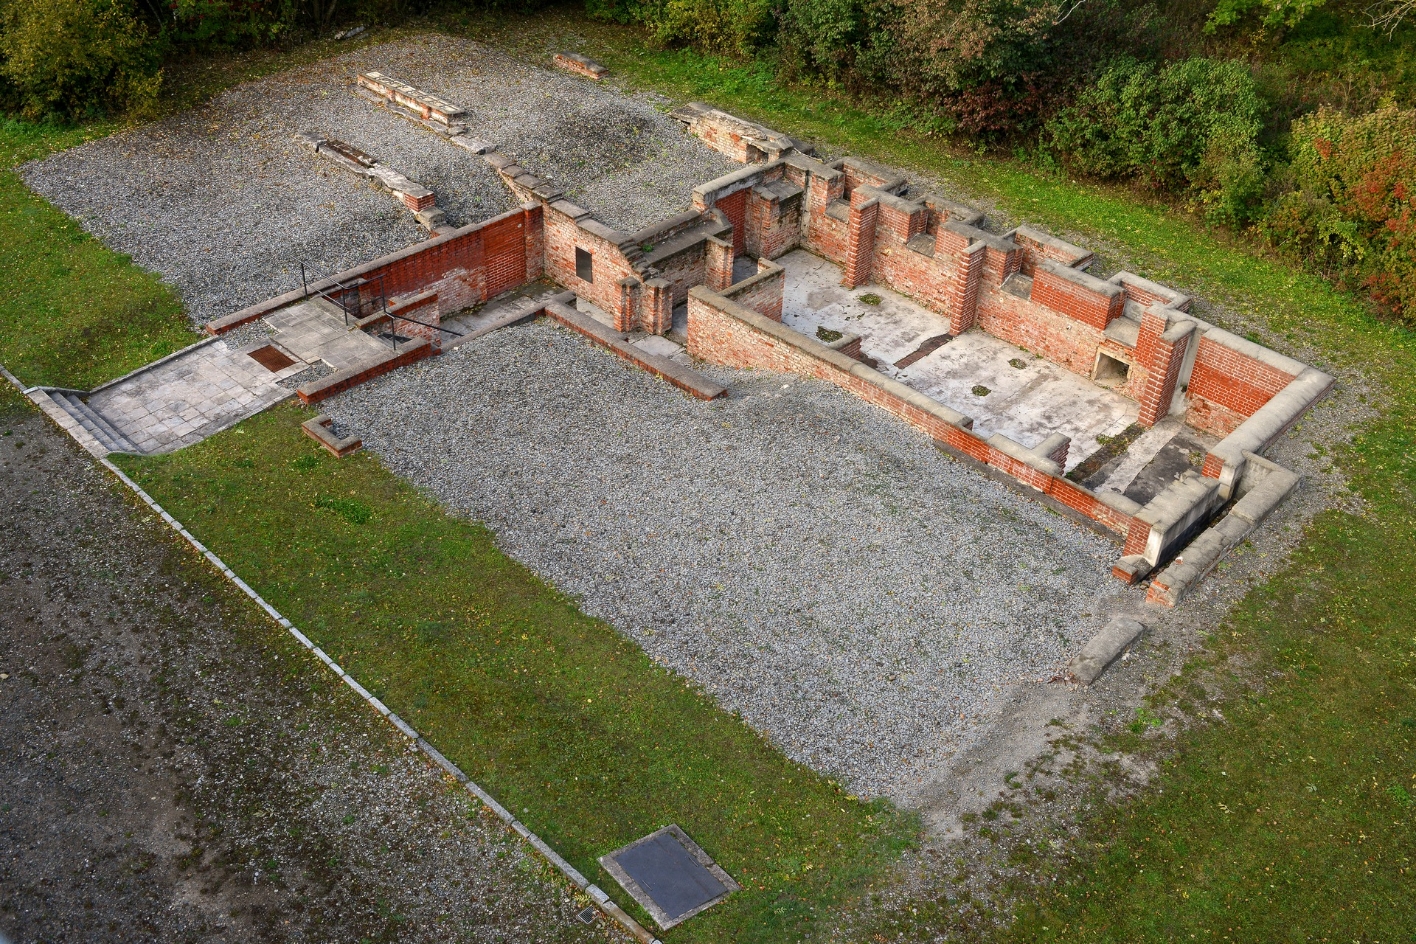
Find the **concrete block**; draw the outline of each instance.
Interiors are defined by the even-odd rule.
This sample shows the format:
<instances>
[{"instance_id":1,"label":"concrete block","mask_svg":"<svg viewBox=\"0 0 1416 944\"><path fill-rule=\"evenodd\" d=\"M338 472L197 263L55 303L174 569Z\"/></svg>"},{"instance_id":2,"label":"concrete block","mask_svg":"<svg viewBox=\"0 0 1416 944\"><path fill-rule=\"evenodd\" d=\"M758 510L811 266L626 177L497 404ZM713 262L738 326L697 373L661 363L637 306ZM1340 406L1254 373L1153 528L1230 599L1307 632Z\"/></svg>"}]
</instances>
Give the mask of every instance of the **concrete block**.
<instances>
[{"instance_id":1,"label":"concrete block","mask_svg":"<svg viewBox=\"0 0 1416 944\"><path fill-rule=\"evenodd\" d=\"M1084 646L1082 650L1068 665L1068 674L1082 684L1091 685L1118 656L1136 641L1146 628L1141 622L1128 617L1115 617L1094 637Z\"/></svg>"}]
</instances>

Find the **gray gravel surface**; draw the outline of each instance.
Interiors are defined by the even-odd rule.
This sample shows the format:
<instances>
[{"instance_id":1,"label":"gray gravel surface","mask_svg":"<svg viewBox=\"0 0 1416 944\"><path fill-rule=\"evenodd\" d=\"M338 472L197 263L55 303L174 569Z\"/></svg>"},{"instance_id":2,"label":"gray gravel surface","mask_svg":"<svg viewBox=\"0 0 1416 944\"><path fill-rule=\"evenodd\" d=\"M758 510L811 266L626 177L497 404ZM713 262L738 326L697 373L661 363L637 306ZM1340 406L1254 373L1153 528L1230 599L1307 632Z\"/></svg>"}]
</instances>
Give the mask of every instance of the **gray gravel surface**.
<instances>
[{"instance_id":1,"label":"gray gravel surface","mask_svg":"<svg viewBox=\"0 0 1416 944\"><path fill-rule=\"evenodd\" d=\"M928 770L969 743L1009 685L1043 684L1100 625L1107 605L1123 592L1108 574L1117 546L941 454L924 435L826 384L772 373L704 369L732 391L728 400L697 402L558 327L540 322L492 333L434 361L420 363L326 401L325 409L394 469L460 512L487 523L507 551L641 644L656 659L698 682L797 760L837 776L860 793L904 797Z\"/></svg>"},{"instance_id":2,"label":"gray gravel surface","mask_svg":"<svg viewBox=\"0 0 1416 944\"><path fill-rule=\"evenodd\" d=\"M29 942L588 941L620 935L579 924L571 889L498 820L433 768L328 672L117 487L46 420L29 410L8 413L0 391L0 514L6 526L0 556L0 939Z\"/></svg>"},{"instance_id":3,"label":"gray gravel surface","mask_svg":"<svg viewBox=\"0 0 1416 944\"><path fill-rule=\"evenodd\" d=\"M355 74L375 68L468 107L469 134L492 142L538 175L549 177L611 225L632 231L687 207L692 187L736 166L681 130L681 126L644 100L565 74L522 63L468 40L432 36L362 49L238 87L183 115L82 145L21 169L26 182L106 242L174 285L198 325L297 286L303 260L311 277L338 271L425 238L410 214L388 194L294 142L294 132L309 131L345 140L433 190L453 225L476 222L514 207L514 198L481 158L352 93Z\"/></svg>"}]
</instances>

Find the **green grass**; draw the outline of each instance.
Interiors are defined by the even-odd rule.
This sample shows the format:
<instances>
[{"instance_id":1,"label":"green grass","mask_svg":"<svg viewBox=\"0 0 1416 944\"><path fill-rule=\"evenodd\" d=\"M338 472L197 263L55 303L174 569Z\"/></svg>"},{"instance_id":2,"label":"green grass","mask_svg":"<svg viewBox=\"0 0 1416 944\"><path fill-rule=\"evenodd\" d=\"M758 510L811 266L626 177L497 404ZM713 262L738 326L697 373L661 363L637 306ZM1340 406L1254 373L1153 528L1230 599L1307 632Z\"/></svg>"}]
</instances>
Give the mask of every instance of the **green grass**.
<instances>
[{"instance_id":1,"label":"green grass","mask_svg":"<svg viewBox=\"0 0 1416 944\"><path fill-rule=\"evenodd\" d=\"M882 804L862 804L817 774L786 760L777 750L608 626L583 615L574 604L502 554L485 528L451 517L365 454L337 461L301 434L299 424L309 414L287 405L171 456L121 460L127 471L327 652L603 888L618 887L597 866L597 857L668 823L678 823L747 888L666 936L673 941L785 941L805 932L831 906L861 891L914 835L914 824Z\"/></svg>"},{"instance_id":2,"label":"green grass","mask_svg":"<svg viewBox=\"0 0 1416 944\"><path fill-rule=\"evenodd\" d=\"M197 340L175 295L154 276L134 266L128 257L111 251L85 233L77 223L31 192L13 169L21 163L108 133L113 125L55 128L12 121L0 121L0 291L0 361L24 383L87 389Z\"/></svg>"}]
</instances>

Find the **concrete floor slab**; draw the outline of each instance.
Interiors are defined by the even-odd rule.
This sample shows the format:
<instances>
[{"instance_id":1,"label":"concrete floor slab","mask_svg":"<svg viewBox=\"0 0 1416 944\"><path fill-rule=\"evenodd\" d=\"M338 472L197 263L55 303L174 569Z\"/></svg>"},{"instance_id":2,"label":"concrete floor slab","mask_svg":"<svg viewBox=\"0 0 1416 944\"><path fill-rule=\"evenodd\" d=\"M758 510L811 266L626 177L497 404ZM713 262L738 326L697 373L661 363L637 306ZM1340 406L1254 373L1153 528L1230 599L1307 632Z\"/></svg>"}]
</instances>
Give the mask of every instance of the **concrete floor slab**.
<instances>
[{"instance_id":1,"label":"concrete floor slab","mask_svg":"<svg viewBox=\"0 0 1416 944\"><path fill-rule=\"evenodd\" d=\"M1067 467L1071 468L1100 447L1099 437L1117 435L1137 419L1138 404L982 331L974 330L952 340L903 369L893 366L927 341L948 334L948 320L905 296L874 284L851 290L840 285L840 267L799 249L776 260L786 270L783 323L813 337L818 327L862 335L861 353L878 360L880 371L975 419L975 430L986 436L1000 433L1030 448L1057 432L1072 438Z\"/></svg>"}]
</instances>

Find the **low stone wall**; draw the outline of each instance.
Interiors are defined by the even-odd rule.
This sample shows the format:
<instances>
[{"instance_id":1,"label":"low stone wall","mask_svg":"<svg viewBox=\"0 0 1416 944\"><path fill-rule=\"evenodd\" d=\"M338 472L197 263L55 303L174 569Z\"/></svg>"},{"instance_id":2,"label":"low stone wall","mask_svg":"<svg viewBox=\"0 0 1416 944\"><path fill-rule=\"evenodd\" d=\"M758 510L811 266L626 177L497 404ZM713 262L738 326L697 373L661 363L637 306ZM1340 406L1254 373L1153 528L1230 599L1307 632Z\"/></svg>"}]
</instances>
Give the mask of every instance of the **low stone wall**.
<instances>
[{"instance_id":1,"label":"low stone wall","mask_svg":"<svg viewBox=\"0 0 1416 944\"><path fill-rule=\"evenodd\" d=\"M764 259L758 261L758 273L733 285L721 292L721 295L776 322L782 322L785 271L781 266Z\"/></svg>"},{"instance_id":2,"label":"low stone wall","mask_svg":"<svg viewBox=\"0 0 1416 944\"><path fill-rule=\"evenodd\" d=\"M608 74L608 68L581 54L566 52L561 52L553 56L553 64L560 68L593 80L598 81Z\"/></svg>"},{"instance_id":3,"label":"low stone wall","mask_svg":"<svg viewBox=\"0 0 1416 944\"><path fill-rule=\"evenodd\" d=\"M386 297L393 299L431 291L437 294L441 311L453 312L478 304L528 281L541 277L544 266L542 208L534 204L435 237L239 311L209 323L205 329L216 336L322 292L337 291L357 281L382 278Z\"/></svg>"},{"instance_id":4,"label":"low stone wall","mask_svg":"<svg viewBox=\"0 0 1416 944\"><path fill-rule=\"evenodd\" d=\"M403 345L397 352L391 348L386 356L337 372L319 380L297 388L297 394L302 403L308 406L394 370L436 354L437 350L424 339L419 339Z\"/></svg>"}]
</instances>

